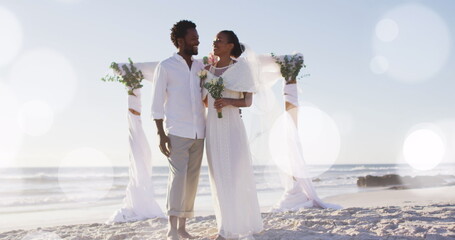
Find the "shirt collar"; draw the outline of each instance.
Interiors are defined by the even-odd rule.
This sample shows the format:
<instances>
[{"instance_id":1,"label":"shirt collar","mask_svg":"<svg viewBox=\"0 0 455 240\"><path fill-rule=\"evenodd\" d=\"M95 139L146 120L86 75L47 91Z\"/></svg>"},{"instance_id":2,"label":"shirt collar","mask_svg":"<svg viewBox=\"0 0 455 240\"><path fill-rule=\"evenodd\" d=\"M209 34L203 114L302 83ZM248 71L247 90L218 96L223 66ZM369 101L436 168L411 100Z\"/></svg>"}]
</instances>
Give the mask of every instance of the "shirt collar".
<instances>
[{"instance_id":1,"label":"shirt collar","mask_svg":"<svg viewBox=\"0 0 455 240\"><path fill-rule=\"evenodd\" d=\"M184 58L176 52L177 53L174 53L173 57L180 61L185 63L186 65L186 62ZM191 58L191 61L194 61L193 55Z\"/></svg>"}]
</instances>

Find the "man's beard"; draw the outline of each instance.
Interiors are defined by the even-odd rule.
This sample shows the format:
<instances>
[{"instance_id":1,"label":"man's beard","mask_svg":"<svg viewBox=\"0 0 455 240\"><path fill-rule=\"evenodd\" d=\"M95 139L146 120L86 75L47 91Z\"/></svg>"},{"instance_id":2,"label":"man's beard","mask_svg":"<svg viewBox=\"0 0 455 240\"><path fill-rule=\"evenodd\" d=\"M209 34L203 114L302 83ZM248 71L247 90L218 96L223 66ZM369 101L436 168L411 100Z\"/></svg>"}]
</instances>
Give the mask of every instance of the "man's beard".
<instances>
[{"instance_id":1,"label":"man's beard","mask_svg":"<svg viewBox=\"0 0 455 240\"><path fill-rule=\"evenodd\" d=\"M187 46L189 47L185 48L185 53L189 55L198 55L198 46Z\"/></svg>"}]
</instances>

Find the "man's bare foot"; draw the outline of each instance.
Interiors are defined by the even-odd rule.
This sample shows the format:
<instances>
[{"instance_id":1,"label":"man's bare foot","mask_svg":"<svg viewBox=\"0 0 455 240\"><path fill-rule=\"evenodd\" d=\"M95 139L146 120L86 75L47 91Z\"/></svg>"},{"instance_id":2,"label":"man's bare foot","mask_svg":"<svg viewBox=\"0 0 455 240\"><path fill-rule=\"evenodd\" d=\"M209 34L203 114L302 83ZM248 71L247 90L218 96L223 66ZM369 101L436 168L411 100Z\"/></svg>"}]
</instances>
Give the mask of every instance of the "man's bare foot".
<instances>
[{"instance_id":1,"label":"man's bare foot","mask_svg":"<svg viewBox=\"0 0 455 240\"><path fill-rule=\"evenodd\" d=\"M177 230L175 229L169 229L167 233L167 240L179 240L180 238L179 239L179 234Z\"/></svg>"},{"instance_id":2,"label":"man's bare foot","mask_svg":"<svg viewBox=\"0 0 455 240\"><path fill-rule=\"evenodd\" d=\"M189 234L186 230L187 229L179 229L178 232L179 236L185 239L195 239L196 237Z\"/></svg>"}]
</instances>

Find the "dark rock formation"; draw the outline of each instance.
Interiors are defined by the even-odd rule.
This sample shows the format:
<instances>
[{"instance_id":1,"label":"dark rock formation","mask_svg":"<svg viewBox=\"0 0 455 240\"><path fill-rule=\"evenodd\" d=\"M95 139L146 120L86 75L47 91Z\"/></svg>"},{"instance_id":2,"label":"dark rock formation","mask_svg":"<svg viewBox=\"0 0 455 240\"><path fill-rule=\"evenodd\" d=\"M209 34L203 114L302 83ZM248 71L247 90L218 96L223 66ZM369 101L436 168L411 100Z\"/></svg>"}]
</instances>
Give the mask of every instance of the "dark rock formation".
<instances>
[{"instance_id":1,"label":"dark rock formation","mask_svg":"<svg viewBox=\"0 0 455 240\"><path fill-rule=\"evenodd\" d=\"M427 187L442 186L447 185L446 179L454 179L455 176L446 175L428 176L418 176L414 177L406 176L403 177L396 174L389 174L382 176L374 176L368 175L364 177L358 177L357 184L358 187L378 187L393 186L392 190L393 189L419 188L423 187Z\"/></svg>"}]
</instances>

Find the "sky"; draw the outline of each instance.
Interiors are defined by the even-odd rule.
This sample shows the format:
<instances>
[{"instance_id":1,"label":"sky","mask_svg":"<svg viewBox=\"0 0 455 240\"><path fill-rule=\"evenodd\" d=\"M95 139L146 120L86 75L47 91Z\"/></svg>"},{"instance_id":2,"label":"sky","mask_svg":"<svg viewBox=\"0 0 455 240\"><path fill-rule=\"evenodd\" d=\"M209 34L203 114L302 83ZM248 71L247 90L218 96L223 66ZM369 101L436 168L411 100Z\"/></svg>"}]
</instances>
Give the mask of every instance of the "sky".
<instances>
[{"instance_id":1,"label":"sky","mask_svg":"<svg viewBox=\"0 0 455 240\"><path fill-rule=\"evenodd\" d=\"M126 92L120 84L100 82L112 61L125 62L129 56L136 62L151 62L163 60L176 51L169 37L171 25L182 19L195 21L200 37L199 58L211 52L211 43L217 32L227 29L235 31L241 42L248 44L257 54L288 54L299 52L304 54L307 67L302 73L310 75L299 80L299 98L305 109L313 109L335 127L330 136L338 141L318 142L319 149L335 152L332 162L336 164L376 164L409 163L408 159L414 157L428 163L423 168L442 162L455 162L455 93L455 59L453 45L455 37L455 4L452 0L425 1L375 0L273 1L171 1L142 0L132 1L46 0L36 1L26 0L12 1L0 0L0 167L34 167L57 166L70 159L74 165L99 165L128 166L128 136ZM166 160L158 150L154 122L150 119L151 86L147 82L143 89L143 124L151 145L153 165L167 165ZM246 126L255 122L250 116L245 116ZM275 94L281 90L280 82L273 86Z\"/></svg>"}]
</instances>

